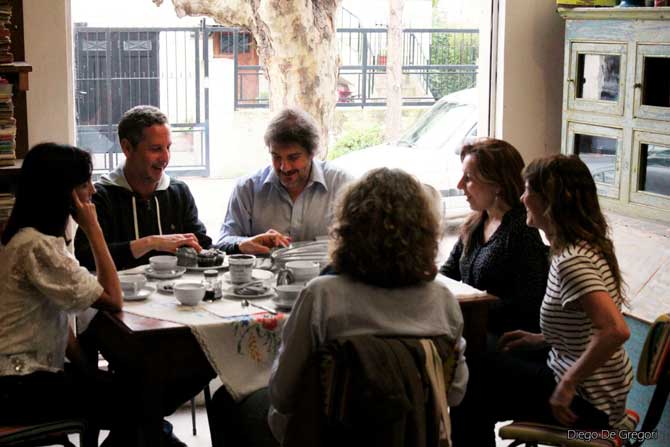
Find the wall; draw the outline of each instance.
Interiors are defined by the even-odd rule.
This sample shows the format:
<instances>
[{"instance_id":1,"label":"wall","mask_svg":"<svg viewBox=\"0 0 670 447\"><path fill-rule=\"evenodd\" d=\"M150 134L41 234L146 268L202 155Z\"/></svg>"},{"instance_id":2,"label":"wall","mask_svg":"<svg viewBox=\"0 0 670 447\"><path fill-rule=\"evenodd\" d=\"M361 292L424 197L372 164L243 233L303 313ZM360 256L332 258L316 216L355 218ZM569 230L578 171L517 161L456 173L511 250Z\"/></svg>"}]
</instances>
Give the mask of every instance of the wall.
<instances>
[{"instance_id":1,"label":"wall","mask_svg":"<svg viewBox=\"0 0 670 447\"><path fill-rule=\"evenodd\" d=\"M527 162L534 158L560 151L563 61L564 22L556 12L555 0L499 0L500 11L497 76L497 88L495 114L495 135L508 141L517 147Z\"/></svg>"},{"instance_id":2,"label":"wall","mask_svg":"<svg viewBox=\"0 0 670 447\"><path fill-rule=\"evenodd\" d=\"M74 114L73 85L71 69L72 65L69 0L48 0L48 13L44 11L47 0L23 0L24 16L24 28L26 61L33 66L33 71L30 75L29 91L27 93L27 100L29 131L28 136L30 146L46 140L74 144Z\"/></svg>"}]
</instances>

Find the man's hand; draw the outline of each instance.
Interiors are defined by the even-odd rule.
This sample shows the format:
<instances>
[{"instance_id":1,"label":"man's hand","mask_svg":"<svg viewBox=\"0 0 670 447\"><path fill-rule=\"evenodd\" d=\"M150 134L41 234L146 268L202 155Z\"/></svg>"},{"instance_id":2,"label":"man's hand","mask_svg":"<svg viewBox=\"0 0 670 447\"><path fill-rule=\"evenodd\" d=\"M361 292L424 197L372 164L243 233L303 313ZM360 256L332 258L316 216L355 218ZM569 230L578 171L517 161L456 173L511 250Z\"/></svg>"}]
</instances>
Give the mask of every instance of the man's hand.
<instances>
[{"instance_id":1,"label":"man's hand","mask_svg":"<svg viewBox=\"0 0 670 447\"><path fill-rule=\"evenodd\" d=\"M246 254L268 254L271 248L280 247L288 247L291 241L291 238L278 232L274 229L270 229L266 232L255 236L240 243L239 246L240 252Z\"/></svg>"},{"instance_id":2,"label":"man's hand","mask_svg":"<svg viewBox=\"0 0 670 447\"><path fill-rule=\"evenodd\" d=\"M497 346L499 351L520 350L530 350L542 348L545 342L543 334L533 333L521 330L517 330L504 333L500 338Z\"/></svg>"},{"instance_id":3,"label":"man's hand","mask_svg":"<svg viewBox=\"0 0 670 447\"><path fill-rule=\"evenodd\" d=\"M193 248L199 253L202 249L197 238L193 233L188 233L186 234L178 234L160 235L150 236L152 239L151 245L153 250L164 252L175 253L178 248L184 246L189 246Z\"/></svg>"},{"instance_id":4,"label":"man's hand","mask_svg":"<svg viewBox=\"0 0 670 447\"><path fill-rule=\"evenodd\" d=\"M577 420L577 415L570 409L570 405L576 393L576 386L570 381L564 378L558 383L558 384L549 400L552 413L557 420L562 424L566 426L572 426Z\"/></svg>"}]
</instances>

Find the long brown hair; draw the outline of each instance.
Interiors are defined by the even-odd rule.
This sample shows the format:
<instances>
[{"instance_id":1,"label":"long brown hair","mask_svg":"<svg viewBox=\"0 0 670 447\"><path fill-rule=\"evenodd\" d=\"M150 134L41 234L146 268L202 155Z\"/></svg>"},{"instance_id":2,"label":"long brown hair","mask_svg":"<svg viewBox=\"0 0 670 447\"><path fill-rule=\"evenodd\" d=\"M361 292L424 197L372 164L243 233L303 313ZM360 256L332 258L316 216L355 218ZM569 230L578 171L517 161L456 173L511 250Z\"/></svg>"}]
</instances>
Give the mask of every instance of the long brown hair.
<instances>
[{"instance_id":1,"label":"long brown hair","mask_svg":"<svg viewBox=\"0 0 670 447\"><path fill-rule=\"evenodd\" d=\"M339 273L345 273L365 283L387 288L409 286L434 279L437 272L435 261L438 248L439 224L436 211L422 184L402 170L382 168L370 172L357 182L353 184L340 196L331 233L333 240L330 254L334 269Z\"/></svg>"},{"instance_id":2,"label":"long brown hair","mask_svg":"<svg viewBox=\"0 0 670 447\"><path fill-rule=\"evenodd\" d=\"M497 185L501 188L500 199L512 208L520 206L520 197L523 192L523 181L521 175L524 165L524 161L516 148L506 141L490 138L483 138L467 143L462 147L460 155L462 162L468 154L475 159L477 169L475 175L481 182ZM470 214L461 228L461 238L463 242L465 253L469 252L474 231L482 223L486 216L485 211L476 211Z\"/></svg>"},{"instance_id":3,"label":"long brown hair","mask_svg":"<svg viewBox=\"0 0 670 447\"><path fill-rule=\"evenodd\" d=\"M609 235L610 230L599 204L595 182L588 168L579 157L559 154L534 160L524 170L523 177L533 192L537 193L547 204L545 214L551 221L553 235L551 242L551 249L555 253L581 240L585 241L602 254L608 264L616 283L616 289L622 299L627 302L623 293L625 285L615 253L614 245Z\"/></svg>"}]
</instances>

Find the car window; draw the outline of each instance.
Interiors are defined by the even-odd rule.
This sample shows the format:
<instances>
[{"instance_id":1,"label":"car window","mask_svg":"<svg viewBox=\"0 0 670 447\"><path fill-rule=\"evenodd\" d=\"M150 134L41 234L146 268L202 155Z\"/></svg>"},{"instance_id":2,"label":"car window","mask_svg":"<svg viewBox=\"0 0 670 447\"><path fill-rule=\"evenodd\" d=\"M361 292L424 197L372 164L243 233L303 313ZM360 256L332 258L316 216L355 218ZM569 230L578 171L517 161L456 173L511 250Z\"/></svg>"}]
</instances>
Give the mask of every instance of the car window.
<instances>
[{"instance_id":1,"label":"car window","mask_svg":"<svg viewBox=\"0 0 670 447\"><path fill-rule=\"evenodd\" d=\"M423 116L419 120L400 141L399 143L422 148L430 148L443 147L448 143L459 145L471 130L476 118L476 105L445 102L443 103L438 103Z\"/></svg>"}]
</instances>

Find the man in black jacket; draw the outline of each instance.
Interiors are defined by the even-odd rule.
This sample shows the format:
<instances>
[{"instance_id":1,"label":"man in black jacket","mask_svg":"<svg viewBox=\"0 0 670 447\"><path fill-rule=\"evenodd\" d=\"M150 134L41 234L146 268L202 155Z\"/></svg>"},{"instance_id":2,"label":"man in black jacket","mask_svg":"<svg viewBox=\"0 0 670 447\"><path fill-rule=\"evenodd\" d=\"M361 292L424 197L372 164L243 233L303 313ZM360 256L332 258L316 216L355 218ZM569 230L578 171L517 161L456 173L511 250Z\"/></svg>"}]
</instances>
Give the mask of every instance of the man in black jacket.
<instances>
[{"instance_id":1,"label":"man in black jacket","mask_svg":"<svg viewBox=\"0 0 670 447\"><path fill-rule=\"evenodd\" d=\"M99 222L117 268L121 270L148 263L148 258L160 252L174 253L180 246L190 246L198 250L211 247L211 240L206 234L206 229L199 219L196 205L188 187L184 182L171 178L164 172L170 160L171 135L167 117L158 109L152 106L137 106L125 112L118 126L119 141L126 158L125 163L96 183L96 193L93 198ZM75 253L81 264L91 269L95 266L87 238L78 231L75 240Z\"/></svg>"},{"instance_id":2,"label":"man in black jacket","mask_svg":"<svg viewBox=\"0 0 670 447\"><path fill-rule=\"evenodd\" d=\"M171 136L167 117L157 107L142 105L128 110L123 116L118 126L119 141L126 158L125 163L95 184L96 192L92 199L96 207L97 216L111 254L118 270L125 269L148 263L148 258L158 253L174 253L180 246L190 246L198 250L211 247L211 241L198 217L197 207L188 187L184 182L171 178L164 172L170 161ZM187 380L166 384L161 406L163 415L167 415L202 389L213 378L213 372L205 368L200 374L194 375ZM78 230L75 240L75 254L81 264L92 270L96 266L86 237ZM116 376L127 387L137 385L133 365L109 364L115 370ZM186 446L172 432L172 425L164 419L162 445L172 447Z\"/></svg>"}]
</instances>

